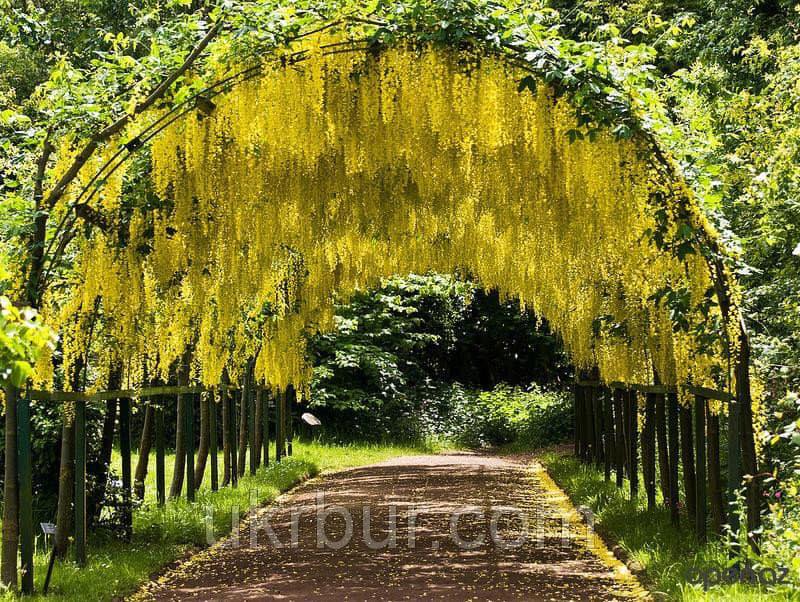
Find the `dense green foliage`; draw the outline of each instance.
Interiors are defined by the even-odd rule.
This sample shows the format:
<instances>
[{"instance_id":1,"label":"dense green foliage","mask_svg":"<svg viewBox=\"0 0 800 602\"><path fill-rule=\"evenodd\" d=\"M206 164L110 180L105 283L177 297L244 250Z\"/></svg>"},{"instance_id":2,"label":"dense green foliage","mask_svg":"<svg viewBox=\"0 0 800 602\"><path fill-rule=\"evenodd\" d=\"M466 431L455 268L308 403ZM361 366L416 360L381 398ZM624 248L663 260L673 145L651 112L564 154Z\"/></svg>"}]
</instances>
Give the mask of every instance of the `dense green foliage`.
<instances>
[{"instance_id":1,"label":"dense green foliage","mask_svg":"<svg viewBox=\"0 0 800 602\"><path fill-rule=\"evenodd\" d=\"M413 439L434 435L462 438L456 429L469 410L475 420L480 403L473 389L491 389L503 382L520 387L535 383L552 387L566 384L571 371L556 339L530 312L522 311L514 300L501 301L495 292L485 292L473 283L452 277L433 274L391 278L375 290L359 293L349 303L338 306L336 331L315 336L308 342L314 367L310 404L325 423L325 432L340 437L392 438ZM489 437L487 442L503 443L502 437Z\"/></svg>"}]
</instances>

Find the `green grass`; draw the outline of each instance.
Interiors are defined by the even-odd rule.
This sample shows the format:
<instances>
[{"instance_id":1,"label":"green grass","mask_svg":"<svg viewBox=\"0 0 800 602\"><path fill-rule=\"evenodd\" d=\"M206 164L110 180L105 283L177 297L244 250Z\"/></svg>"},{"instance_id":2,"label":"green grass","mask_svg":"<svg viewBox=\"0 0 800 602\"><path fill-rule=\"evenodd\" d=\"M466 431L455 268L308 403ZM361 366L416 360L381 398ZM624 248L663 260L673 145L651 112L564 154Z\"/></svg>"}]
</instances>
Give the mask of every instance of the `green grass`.
<instances>
[{"instance_id":1,"label":"green grass","mask_svg":"<svg viewBox=\"0 0 800 602\"><path fill-rule=\"evenodd\" d=\"M687 601L706 600L758 601L763 600L800 600L800 592L784 587L772 590L740 584L716 586L704 591L701 585L686 583L693 568L703 570L725 568L728 562L727 550L718 540L700 546L687 524L686 516L682 516L683 529L676 529L671 525L668 510L662 506L652 511L647 511L644 493L635 502L628 499L627 483L621 490L612 482L606 482L602 471L583 464L567 453L556 451L547 451L540 458L551 476L567 494L576 506L583 505L591 508L595 516L595 526L598 533L611 544L618 544L646 570L641 580L650 591L665 593L670 599Z\"/></svg>"},{"instance_id":2,"label":"green grass","mask_svg":"<svg viewBox=\"0 0 800 602\"><path fill-rule=\"evenodd\" d=\"M432 445L411 446L358 444L344 445L329 445L316 442L294 442L294 455L278 465L272 462L268 468L261 467L255 476L247 474L241 478L236 489L225 487L216 492L210 492L210 462L195 503L191 504L184 499L170 501L163 507L158 507L155 501L155 455L151 455L144 502L134 513L134 537L131 543L120 542L98 534L90 535L87 566L80 568L70 560L56 563L47 600L68 600L93 601L108 600L130 593L162 567L192 551L206 545L206 514L212 508L214 536L221 537L231 531L231 507L238 506L243 516L251 502L251 492L260 505L268 503L298 483L321 472L337 470L369 464L400 455L409 455L436 451ZM35 557L36 592L42 592L48 558L46 550L39 550ZM168 490L173 470L174 456L166 456L166 481ZM116 453L113 462L115 471L119 474L120 458ZM5 591L0 600L16 599L13 593ZM219 466L222 473L222 458L220 454Z\"/></svg>"}]
</instances>

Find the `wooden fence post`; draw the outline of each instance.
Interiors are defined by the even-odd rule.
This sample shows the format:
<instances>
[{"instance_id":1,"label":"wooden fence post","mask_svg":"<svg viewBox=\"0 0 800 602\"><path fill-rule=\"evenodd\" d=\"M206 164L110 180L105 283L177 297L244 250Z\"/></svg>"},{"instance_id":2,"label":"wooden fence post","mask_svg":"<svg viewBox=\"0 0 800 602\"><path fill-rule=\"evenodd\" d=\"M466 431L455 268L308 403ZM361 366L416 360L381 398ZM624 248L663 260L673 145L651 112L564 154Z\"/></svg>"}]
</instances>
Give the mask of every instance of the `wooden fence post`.
<instances>
[{"instance_id":1,"label":"wooden fence post","mask_svg":"<svg viewBox=\"0 0 800 602\"><path fill-rule=\"evenodd\" d=\"M694 521L696 516L696 477L693 447L692 422L692 409L681 405L679 411L680 417L681 452L683 468L683 477L687 511L691 520Z\"/></svg>"},{"instance_id":2,"label":"wooden fence post","mask_svg":"<svg viewBox=\"0 0 800 602\"><path fill-rule=\"evenodd\" d=\"M632 390L628 390L629 416L630 421L629 434L630 438L629 443L629 463L629 479L631 499L635 500L638 494L638 480L639 476L638 471L638 399L636 391Z\"/></svg>"},{"instance_id":3,"label":"wooden fence post","mask_svg":"<svg viewBox=\"0 0 800 602\"><path fill-rule=\"evenodd\" d=\"M669 481L670 477L667 425L665 397L663 393L654 394L655 400L655 422L658 463L659 480L661 493L665 504L669 504L671 498Z\"/></svg>"},{"instance_id":4,"label":"wooden fence post","mask_svg":"<svg viewBox=\"0 0 800 602\"><path fill-rule=\"evenodd\" d=\"M21 396L17 391L17 461L19 512L20 554L22 575L21 584L21 593L31 595L34 591L34 562L33 558L34 542L32 479L30 400L28 392ZM14 399L7 399L6 403L14 403Z\"/></svg>"},{"instance_id":5,"label":"wooden fence post","mask_svg":"<svg viewBox=\"0 0 800 602\"><path fill-rule=\"evenodd\" d=\"M156 478L157 500L158 505L162 506L166 503L165 472L165 436L164 413L163 405L159 404L155 409L156 439Z\"/></svg>"},{"instance_id":6,"label":"wooden fence post","mask_svg":"<svg viewBox=\"0 0 800 602\"><path fill-rule=\"evenodd\" d=\"M293 430L293 411L296 401L296 396L297 394L295 386L291 384L287 387L286 404L286 413L285 417L287 448L287 456L291 458L293 451L292 447L294 431Z\"/></svg>"},{"instance_id":7,"label":"wooden fence post","mask_svg":"<svg viewBox=\"0 0 800 602\"><path fill-rule=\"evenodd\" d=\"M582 419L581 404L579 399L580 391L577 379L573 386L574 427L574 454L576 458L581 458L583 449L582 444Z\"/></svg>"},{"instance_id":8,"label":"wooden fence post","mask_svg":"<svg viewBox=\"0 0 800 602\"><path fill-rule=\"evenodd\" d=\"M131 452L131 398L124 397L119 399L119 425L120 449L122 464L123 510L123 519L125 531L125 538L130 541L132 534L133 525L132 518L132 475Z\"/></svg>"},{"instance_id":9,"label":"wooden fence post","mask_svg":"<svg viewBox=\"0 0 800 602\"><path fill-rule=\"evenodd\" d=\"M80 566L84 566L86 562L86 543L87 527L86 504L86 400L75 401L75 481L74 510L75 517L74 524L75 561Z\"/></svg>"},{"instance_id":10,"label":"wooden fence post","mask_svg":"<svg viewBox=\"0 0 800 602\"><path fill-rule=\"evenodd\" d=\"M707 498L706 451L707 447L705 423L707 400L699 395L695 395L695 426L696 460L696 530L699 541L704 544L707 539Z\"/></svg>"},{"instance_id":11,"label":"wooden fence post","mask_svg":"<svg viewBox=\"0 0 800 602\"><path fill-rule=\"evenodd\" d=\"M713 414L707 405L708 454L709 495L713 530L718 535L722 533L722 527L726 520L722 494L720 450L720 433L719 414Z\"/></svg>"},{"instance_id":12,"label":"wooden fence post","mask_svg":"<svg viewBox=\"0 0 800 602\"><path fill-rule=\"evenodd\" d=\"M256 396L256 386L254 381L252 385L249 389L249 393L247 401L248 409L248 432L249 454L249 469L251 476L256 474L258 450L256 448L256 422L255 418Z\"/></svg>"},{"instance_id":13,"label":"wooden fence post","mask_svg":"<svg viewBox=\"0 0 800 602\"><path fill-rule=\"evenodd\" d=\"M615 445L615 441L613 411L613 404L610 390L604 387L602 390L602 398L604 418L603 417L604 433L604 476L606 481L610 481L612 465L612 459L614 455Z\"/></svg>"},{"instance_id":14,"label":"wooden fence post","mask_svg":"<svg viewBox=\"0 0 800 602\"><path fill-rule=\"evenodd\" d=\"M238 442L237 429L238 421L236 420L237 394L241 393L238 391L233 391L229 399L229 418L228 422L229 428L230 452L230 462L231 484L234 488L238 486Z\"/></svg>"},{"instance_id":15,"label":"wooden fence post","mask_svg":"<svg viewBox=\"0 0 800 602\"><path fill-rule=\"evenodd\" d=\"M655 393L647 393L645 399L645 418L644 427L642 433L642 465L648 510L654 510L656 506L656 403Z\"/></svg>"},{"instance_id":16,"label":"wooden fence post","mask_svg":"<svg viewBox=\"0 0 800 602\"><path fill-rule=\"evenodd\" d=\"M283 455L283 391L278 390L275 394L275 461L280 462Z\"/></svg>"},{"instance_id":17,"label":"wooden fence post","mask_svg":"<svg viewBox=\"0 0 800 602\"><path fill-rule=\"evenodd\" d=\"M623 484L626 451L625 442L625 414L624 391L618 387L613 390L614 403L615 435L615 458L616 486L621 488Z\"/></svg>"},{"instance_id":18,"label":"wooden fence post","mask_svg":"<svg viewBox=\"0 0 800 602\"><path fill-rule=\"evenodd\" d=\"M185 436L186 464L186 490L187 500L191 502L195 502L194 459L195 454L194 411L194 395L190 394L184 396L185 430L184 428Z\"/></svg>"},{"instance_id":19,"label":"wooden fence post","mask_svg":"<svg viewBox=\"0 0 800 602\"><path fill-rule=\"evenodd\" d=\"M737 397L730 400L728 407L727 460L728 465L727 478L727 501L728 507L727 518L728 525L732 534L737 534L740 528L738 508L735 507L737 497L742 481L742 472L741 467L742 463L741 424L741 407L737 392Z\"/></svg>"},{"instance_id":20,"label":"wooden fence post","mask_svg":"<svg viewBox=\"0 0 800 602\"><path fill-rule=\"evenodd\" d=\"M211 491L217 491L219 487L218 464L218 439L217 416L217 405L215 400L213 392L206 401L208 405L210 440L210 448Z\"/></svg>"},{"instance_id":21,"label":"wooden fence post","mask_svg":"<svg viewBox=\"0 0 800 602\"><path fill-rule=\"evenodd\" d=\"M262 412L262 417L263 423L262 427L263 433L263 463L265 467L269 466L269 445L270 431L269 427L270 419L269 415L270 407L270 399L272 396L265 391L261 400L263 405Z\"/></svg>"},{"instance_id":22,"label":"wooden fence post","mask_svg":"<svg viewBox=\"0 0 800 602\"><path fill-rule=\"evenodd\" d=\"M594 442L594 458L596 467L599 469L603 462L603 457L605 452L603 442L603 421L602 400L600 399L598 387L592 385L589 390L594 421L593 430L595 435Z\"/></svg>"},{"instance_id":23,"label":"wooden fence post","mask_svg":"<svg viewBox=\"0 0 800 602\"><path fill-rule=\"evenodd\" d=\"M679 410L677 397L677 393L669 393L667 397L668 446L669 464L669 493L670 513L671 523L678 528L680 519L679 508L679 459L680 455L679 432Z\"/></svg>"}]
</instances>

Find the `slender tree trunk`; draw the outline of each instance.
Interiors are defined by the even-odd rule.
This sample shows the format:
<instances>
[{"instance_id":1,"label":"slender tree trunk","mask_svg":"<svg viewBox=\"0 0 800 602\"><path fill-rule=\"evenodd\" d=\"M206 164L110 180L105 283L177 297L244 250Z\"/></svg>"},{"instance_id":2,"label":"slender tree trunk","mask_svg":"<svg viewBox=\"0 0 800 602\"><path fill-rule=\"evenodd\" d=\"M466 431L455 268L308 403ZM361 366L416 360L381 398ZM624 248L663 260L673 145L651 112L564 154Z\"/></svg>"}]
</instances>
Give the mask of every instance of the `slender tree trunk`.
<instances>
[{"instance_id":1,"label":"slender tree trunk","mask_svg":"<svg viewBox=\"0 0 800 602\"><path fill-rule=\"evenodd\" d=\"M687 511L689 516L693 521L696 514L696 479L694 459L693 440L693 433L692 412L691 408L680 406L679 412L680 420L681 450L683 469L684 489L685 491Z\"/></svg>"},{"instance_id":2,"label":"slender tree trunk","mask_svg":"<svg viewBox=\"0 0 800 602\"><path fill-rule=\"evenodd\" d=\"M177 421L175 454L174 471L169 496L172 499L179 497L183 488L183 484L186 467L186 448L184 444L184 432L185 406L189 399L182 395L177 395ZM178 368L178 386L187 386L189 378L189 370L191 359L191 351L187 350L181 359L181 364Z\"/></svg>"},{"instance_id":3,"label":"slender tree trunk","mask_svg":"<svg viewBox=\"0 0 800 602\"><path fill-rule=\"evenodd\" d=\"M142 431L138 448L138 456L137 463L134 474L134 496L139 499L144 499L146 478L148 473L150 452L152 447L155 416L155 408L149 402L145 408Z\"/></svg>"},{"instance_id":4,"label":"slender tree trunk","mask_svg":"<svg viewBox=\"0 0 800 602\"><path fill-rule=\"evenodd\" d=\"M90 492L87 502L87 513L92 525L99 521L102 510L102 505L107 486L112 455L117 416L117 399L110 399L106 401L106 406L99 449L97 454L87 468L88 473L95 476L94 481L95 485ZM114 362L111 367L108 378L108 390L117 390L121 387L122 375L122 365Z\"/></svg>"},{"instance_id":5,"label":"slender tree trunk","mask_svg":"<svg viewBox=\"0 0 800 602\"><path fill-rule=\"evenodd\" d=\"M254 449L250 452L255 454L256 467L261 466L261 452L263 445L263 439L264 435L262 427L263 417L263 399L264 391L260 386L256 391L255 412L255 440Z\"/></svg>"},{"instance_id":6,"label":"slender tree trunk","mask_svg":"<svg viewBox=\"0 0 800 602\"><path fill-rule=\"evenodd\" d=\"M9 387L6 391L5 435L4 504L3 508L2 545L2 567L0 571L3 583L13 589L17 588L17 559L19 536L19 503L17 477L17 406L16 402L17 390Z\"/></svg>"},{"instance_id":7,"label":"slender tree trunk","mask_svg":"<svg viewBox=\"0 0 800 602\"><path fill-rule=\"evenodd\" d=\"M99 521L102 510L102 504L108 481L109 469L112 453L117 414L117 399L108 399L106 404L100 444L100 448L95 459L87 467L87 473L96 475L95 486L91 489L87 504L87 514L90 518L91 524L95 524ZM109 386L109 391L117 388Z\"/></svg>"},{"instance_id":8,"label":"slender tree trunk","mask_svg":"<svg viewBox=\"0 0 800 602\"><path fill-rule=\"evenodd\" d=\"M56 517L56 530L54 538L55 557L62 558L66 556L70 536L72 532L73 522L72 506L74 490L74 463L75 441L74 418L71 412L70 404L65 404L61 440L61 452L59 474L59 488Z\"/></svg>"},{"instance_id":9,"label":"slender tree trunk","mask_svg":"<svg viewBox=\"0 0 800 602\"><path fill-rule=\"evenodd\" d=\"M204 476L210 447L210 434L209 405L206 399L200 398L200 436L194 470L194 475L195 488L199 489Z\"/></svg>"},{"instance_id":10,"label":"slender tree trunk","mask_svg":"<svg viewBox=\"0 0 800 602\"><path fill-rule=\"evenodd\" d=\"M64 421L62 429L62 437L56 523L56 532L54 538L55 557L62 558L66 556L70 536L72 535L74 519L72 508L74 498L75 480L75 439L74 404L64 404ZM84 361L80 357L74 364L71 385L74 391L80 390L81 375L84 371Z\"/></svg>"}]
</instances>

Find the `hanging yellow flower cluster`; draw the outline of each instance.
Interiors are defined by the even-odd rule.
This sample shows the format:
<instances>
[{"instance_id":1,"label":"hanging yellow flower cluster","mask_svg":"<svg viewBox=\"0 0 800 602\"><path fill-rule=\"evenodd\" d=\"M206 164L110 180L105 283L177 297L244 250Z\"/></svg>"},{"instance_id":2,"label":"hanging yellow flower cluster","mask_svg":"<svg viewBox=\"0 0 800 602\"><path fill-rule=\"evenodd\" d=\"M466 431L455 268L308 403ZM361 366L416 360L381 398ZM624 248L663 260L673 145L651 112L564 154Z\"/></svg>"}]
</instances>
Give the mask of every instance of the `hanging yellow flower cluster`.
<instances>
[{"instance_id":1,"label":"hanging yellow flower cluster","mask_svg":"<svg viewBox=\"0 0 800 602\"><path fill-rule=\"evenodd\" d=\"M675 193L647 160L641 143L601 133L595 140L570 140L569 131L577 128L573 109L542 83L535 94L517 87L524 73L501 58L478 57L443 49L398 47L379 53L321 51L318 42L304 41L304 60L290 65L265 65L261 75L216 98L212 114L193 114L170 125L152 143L152 178L165 208L133 216L126 245L121 250L112 233L84 241L79 262L79 292L64 315L89 310L97 296L103 297L104 327L116 341L115 352L138 367L145 356L161 373L192 344L196 374L204 383L217 384L226 365L233 376L248 358L256 358L256 376L278 387L307 382L302 332L331 328L334 296L342 298L387 276L412 272L466 270L487 287L495 287L545 317L561 336L577 367L598 367L605 381L651 382L656 369L662 382L712 384L711 375L724 364L722 345L701 351L690 328L676 329L667 308L653 299L665 290L686 291L688 308L700 304L712 284L708 267L698 252L679 259L657 248L649 234L657 228L653 198L673 199ZM114 205L108 191L103 206Z\"/></svg>"}]
</instances>

